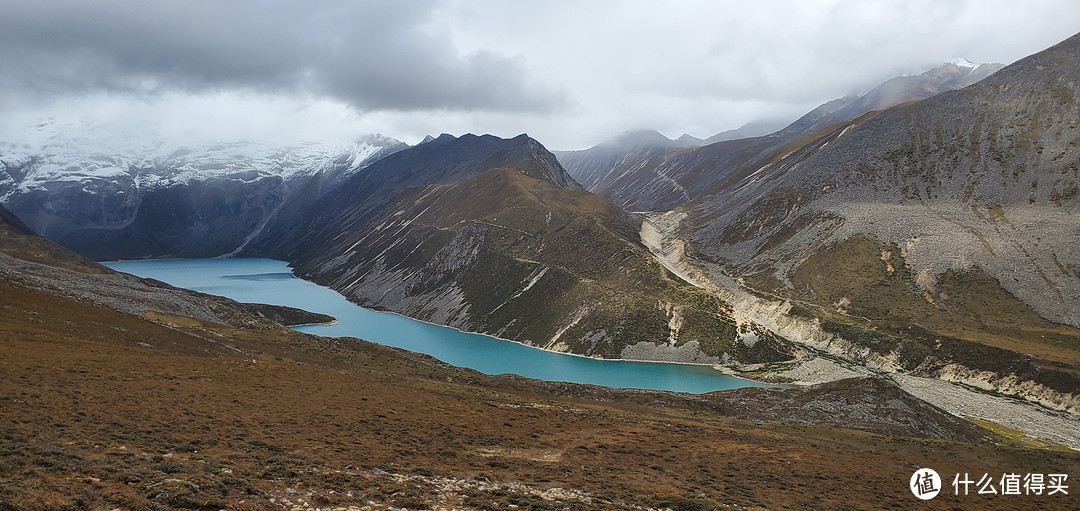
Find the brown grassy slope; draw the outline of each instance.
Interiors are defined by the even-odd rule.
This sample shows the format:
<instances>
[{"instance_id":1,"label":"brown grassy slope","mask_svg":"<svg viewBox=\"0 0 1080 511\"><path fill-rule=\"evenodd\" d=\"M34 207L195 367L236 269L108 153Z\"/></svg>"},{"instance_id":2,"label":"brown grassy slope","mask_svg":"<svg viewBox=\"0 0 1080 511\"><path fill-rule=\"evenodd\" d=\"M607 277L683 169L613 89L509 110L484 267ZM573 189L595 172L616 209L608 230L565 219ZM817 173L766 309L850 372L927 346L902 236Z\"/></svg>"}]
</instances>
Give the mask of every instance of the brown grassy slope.
<instances>
[{"instance_id":1,"label":"brown grassy slope","mask_svg":"<svg viewBox=\"0 0 1080 511\"><path fill-rule=\"evenodd\" d=\"M485 375L440 364L431 358L359 341L314 338L250 316L223 300L208 306L227 320L210 322L152 309L142 317L94 304L113 303L108 297L68 296L64 285L79 273L61 269L47 270L2 259L8 276L31 271L24 279L0 279L0 509L281 509L285 502L328 506L373 502L418 508L438 505L465 509L550 508L603 509L653 505L696 510L718 505L832 509L879 508L884 501L903 507L911 501L905 485L913 466L930 465L943 472L1026 470L1076 473L1079 455L1006 448L977 441L981 433L887 388L864 382L793 391L751 390L698 397L658 392L624 391ZM752 423L721 416L841 425L844 417L821 417L822 407L842 402L861 414L848 425L872 431L976 440L971 442L893 437L833 427ZM109 283L90 288L106 294L134 284L166 304L213 298L135 280L123 285L111 274L81 277ZM1024 501L1031 509L1059 507L1060 499ZM984 508L1011 507L1011 501L987 498L976 501ZM936 507L954 507L959 501L938 497ZM890 405L914 413L885 416ZM48 242L27 237L11 245ZM800 417L798 406L817 410Z\"/></svg>"},{"instance_id":2,"label":"brown grassy slope","mask_svg":"<svg viewBox=\"0 0 1080 511\"><path fill-rule=\"evenodd\" d=\"M0 204L0 251L25 260L69 269L87 273L106 273L110 271L106 267L75 254L37 235L16 216Z\"/></svg>"},{"instance_id":3,"label":"brown grassy slope","mask_svg":"<svg viewBox=\"0 0 1080 511\"><path fill-rule=\"evenodd\" d=\"M774 508L871 509L888 502L912 504L906 485L913 467L929 465L941 472L1056 471L1078 473L1080 455L1004 448L985 444L881 436L857 431L801 425L762 425L719 417L707 407L675 406L681 400L665 393L599 393L611 402L571 397L592 392L586 387L550 384L534 386L515 378L488 377L439 364L429 358L357 341L319 339L278 328L240 330L184 318L159 316L163 324L3 283L0 296L0 509L281 509L268 499L303 498L314 505L362 504L369 500L414 508L439 504L479 509L567 507L594 510L678 502L691 507L700 493L711 503ZM943 509L973 502L986 509L1015 507L1011 499L970 497L964 501L939 497L926 508ZM554 487L578 489L594 496L556 496L558 505L528 493ZM436 477L490 481L483 486L447 491ZM1031 509L1052 509L1063 501L1048 498L1024 500ZM376 469L420 477L406 482L372 471ZM644 406L631 401L669 403L667 407ZM509 480L522 487L498 487Z\"/></svg>"},{"instance_id":4,"label":"brown grassy slope","mask_svg":"<svg viewBox=\"0 0 1080 511\"><path fill-rule=\"evenodd\" d=\"M1039 316L1030 307L1001 288L1000 284L976 267L964 272L948 271L921 289L899 246L883 243L868 235L860 235L825 248L796 267L791 276L799 295L826 305L839 303L844 297L849 300L846 312L897 328L913 323L934 333L1013 350L1080 366L1080 329L1054 323Z\"/></svg>"},{"instance_id":5,"label":"brown grassy slope","mask_svg":"<svg viewBox=\"0 0 1080 511\"><path fill-rule=\"evenodd\" d=\"M760 331L761 341L749 347L738 341L736 325L725 305L712 296L670 275L639 242L640 221L598 196L581 190L564 189L509 168L498 168L450 185L431 186L410 191L374 215L354 219L346 216L328 232L341 233L324 245L311 245L296 263L297 274L335 289L362 306L389 309L409 316L551 348L556 337L572 353L618 359L626 347L640 343L667 343L673 310L683 319L674 344L681 345L695 340L704 354L719 358L727 354L741 361L766 362L789 359L788 348L776 337ZM463 305L448 314L441 302L460 293Z\"/></svg>"},{"instance_id":6,"label":"brown grassy slope","mask_svg":"<svg viewBox=\"0 0 1080 511\"><path fill-rule=\"evenodd\" d=\"M789 272L793 288L786 288L774 279L758 278L747 279L747 284L798 302L798 313L821 318L825 328L883 354L896 352L907 369L932 370L935 364L959 361L972 368L1028 378L1062 392L1075 392L1080 381L1080 329L1051 322L1041 317L976 267L964 272L950 270L935 279L915 275L898 246L884 243L869 235L859 235L823 248Z\"/></svg>"}]
</instances>

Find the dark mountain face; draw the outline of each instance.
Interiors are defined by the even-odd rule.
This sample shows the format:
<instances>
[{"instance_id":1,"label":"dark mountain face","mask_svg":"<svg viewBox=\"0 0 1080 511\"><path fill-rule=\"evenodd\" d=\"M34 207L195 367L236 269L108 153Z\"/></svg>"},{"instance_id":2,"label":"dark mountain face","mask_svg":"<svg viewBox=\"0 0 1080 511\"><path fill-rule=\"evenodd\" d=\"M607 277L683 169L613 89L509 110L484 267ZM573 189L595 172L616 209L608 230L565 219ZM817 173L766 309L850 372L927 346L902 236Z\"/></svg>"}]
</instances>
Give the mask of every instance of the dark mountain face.
<instances>
[{"instance_id":1,"label":"dark mountain face","mask_svg":"<svg viewBox=\"0 0 1080 511\"><path fill-rule=\"evenodd\" d=\"M538 142L524 134L511 139L503 139L490 135L467 134L458 138L444 134L407 151L399 153L380 162L354 177L350 185L351 193L370 197L375 190L397 189L428 184L445 184L459 181L475 173L478 167L496 168L501 167L513 168L530 177L549 182L559 187L571 189L580 187L563 168L552 154Z\"/></svg>"},{"instance_id":2,"label":"dark mountain face","mask_svg":"<svg viewBox=\"0 0 1080 511\"><path fill-rule=\"evenodd\" d=\"M406 146L396 140L373 136L344 147L305 146L282 148L243 143L188 147L174 151L155 148L106 153L74 135L71 140L60 137L44 147L5 146L0 152L0 196L5 204L38 232L86 256L99 260L153 257L211 257L239 251L274 218L280 218L297 208L285 207L292 202L309 202L333 188L358 168Z\"/></svg>"},{"instance_id":3,"label":"dark mountain face","mask_svg":"<svg viewBox=\"0 0 1080 511\"><path fill-rule=\"evenodd\" d=\"M681 139L677 141L671 140L656 131L638 131L626 133L586 150L556 152L559 160L579 183L587 189L604 197L621 206L626 207L633 203L627 191L635 190L641 187L623 181L620 176L613 176L614 170L624 168L653 169L670 153L679 151L688 146L700 145L700 140ZM630 178L638 177L632 174Z\"/></svg>"},{"instance_id":4,"label":"dark mountain face","mask_svg":"<svg viewBox=\"0 0 1080 511\"><path fill-rule=\"evenodd\" d=\"M36 263L44 264L61 267L85 273L106 273L110 271L106 267L75 254L38 235L15 215L0 204L0 251L13 257Z\"/></svg>"},{"instance_id":5,"label":"dark mountain face","mask_svg":"<svg viewBox=\"0 0 1080 511\"><path fill-rule=\"evenodd\" d=\"M24 235L31 235L36 234L16 216L0 204L0 223L9 234L9 236Z\"/></svg>"},{"instance_id":6,"label":"dark mountain face","mask_svg":"<svg viewBox=\"0 0 1080 511\"><path fill-rule=\"evenodd\" d=\"M327 225L344 221L353 222L367 214L384 209L403 193L416 188L455 183L478 173L497 168L509 168L566 189L580 189L579 185L565 171L554 156L538 142L524 134L509 140L487 135L480 136L468 134L458 138L445 134L408 149L395 153L357 172L325 194L316 194L308 191L300 195L308 200L287 206L292 214L273 219L243 253L254 255L268 254L291 261L298 245L318 234Z\"/></svg>"},{"instance_id":7,"label":"dark mountain face","mask_svg":"<svg viewBox=\"0 0 1080 511\"><path fill-rule=\"evenodd\" d=\"M268 177L250 182L227 181L195 182L144 192L128 220L118 225L110 223L104 225L91 223L59 226L48 212L33 216L39 224L50 226L50 238L93 259L103 260L151 257L211 257L225 254L236 248L251 233L257 230L262 220L285 200L287 193L280 177ZM20 198L12 202L14 207L47 211L48 204L32 206Z\"/></svg>"},{"instance_id":8,"label":"dark mountain face","mask_svg":"<svg viewBox=\"0 0 1080 511\"><path fill-rule=\"evenodd\" d=\"M785 128L767 136L733 139L722 134L704 141L702 147L689 147L684 143L668 140L658 133L645 144L607 143L582 151L557 153L568 171L588 189L631 211L665 211L715 191L716 183L742 178L766 164L822 137L836 125L891 106L927 98L939 93L969 85L1000 69L1001 65L989 64L972 67L947 64L917 76L895 78L858 97L847 97L825 103Z\"/></svg>"}]
</instances>

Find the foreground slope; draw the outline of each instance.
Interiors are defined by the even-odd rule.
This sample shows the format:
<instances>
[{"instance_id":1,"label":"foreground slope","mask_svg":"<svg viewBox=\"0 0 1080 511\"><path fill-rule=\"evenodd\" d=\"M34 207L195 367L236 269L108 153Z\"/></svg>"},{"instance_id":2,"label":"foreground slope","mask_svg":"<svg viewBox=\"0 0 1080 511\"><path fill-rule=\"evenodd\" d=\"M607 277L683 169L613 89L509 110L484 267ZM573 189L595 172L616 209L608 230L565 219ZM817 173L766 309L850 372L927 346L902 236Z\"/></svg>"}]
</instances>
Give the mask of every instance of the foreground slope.
<instances>
[{"instance_id":1,"label":"foreground slope","mask_svg":"<svg viewBox=\"0 0 1080 511\"><path fill-rule=\"evenodd\" d=\"M788 299L793 316L820 319L822 328L883 359L874 363L880 367L913 371L1041 400L1056 407L1076 409L1080 377L1080 245L1078 179L1080 106L1076 101L1080 80L1080 36L1009 66L973 86L851 121L786 155L716 185L710 193L685 208L690 217L681 227L695 257L717 264L755 290Z\"/></svg>"},{"instance_id":2,"label":"foreground slope","mask_svg":"<svg viewBox=\"0 0 1080 511\"><path fill-rule=\"evenodd\" d=\"M117 280L144 286L151 282L110 272L99 276L66 266L79 258L55 246L57 267L10 256L19 246L48 244L39 238L5 231L0 256L0 336L0 509L266 509L350 506L479 509L599 509L744 507L843 509L909 502L908 480L913 466L934 466L940 473L1025 470L1077 473L1080 457L1070 452L1034 450L987 443L982 437L1002 438L946 415L889 386L870 380L854 380L811 389L754 389L703 396L609 389L490 376L447 366L427 357L350 339L323 339L291 331L238 310L210 319L161 312L115 309ZM933 510L973 504L984 509L1011 509L1015 502L991 496L952 497L943 494L928 505ZM195 306L208 297L159 285L140 294L159 303L175 300ZM107 279L78 298L70 296L67 283L77 279ZM1061 507L1062 500L1045 496L1024 501L1032 509ZM216 315L230 309L219 302L204 309Z\"/></svg>"}]
</instances>

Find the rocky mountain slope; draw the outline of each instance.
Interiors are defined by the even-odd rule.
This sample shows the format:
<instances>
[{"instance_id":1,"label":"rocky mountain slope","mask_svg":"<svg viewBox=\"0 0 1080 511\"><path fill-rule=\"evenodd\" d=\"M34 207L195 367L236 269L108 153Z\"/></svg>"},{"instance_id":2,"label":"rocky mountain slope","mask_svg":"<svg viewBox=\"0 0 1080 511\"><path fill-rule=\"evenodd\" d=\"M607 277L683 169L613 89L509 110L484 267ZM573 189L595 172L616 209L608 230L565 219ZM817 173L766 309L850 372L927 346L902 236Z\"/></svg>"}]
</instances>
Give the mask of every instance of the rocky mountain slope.
<instances>
[{"instance_id":1,"label":"rocky mountain slope","mask_svg":"<svg viewBox=\"0 0 1080 511\"><path fill-rule=\"evenodd\" d=\"M707 145L719 142L748 138L754 138L767 135L782 129L789 124L787 120L772 119L774 120L763 120L753 121L745 124L736 129L726 130L704 139L700 145ZM687 136L683 135L680 139Z\"/></svg>"},{"instance_id":2,"label":"rocky mountain slope","mask_svg":"<svg viewBox=\"0 0 1080 511\"><path fill-rule=\"evenodd\" d=\"M408 151L401 151L358 172L318 203L290 204L300 216L298 220L288 217L273 222L257 238L245 252L249 254L270 254L292 261L295 253L303 249L302 244L330 222L351 222L368 213L387 208L387 204L409 189L453 183L473 175L479 166L516 168L535 178L543 179L568 188L579 188L577 184L539 143L524 134L509 141L488 135L480 136L469 134L458 137L444 134L438 137L430 137Z\"/></svg>"},{"instance_id":3,"label":"rocky mountain slope","mask_svg":"<svg viewBox=\"0 0 1080 511\"><path fill-rule=\"evenodd\" d=\"M637 240L641 221L582 189L540 143L524 135L507 140L491 136L442 136L380 158L398 145L368 144L338 157L324 147L310 147L305 154L287 151L260 154L249 144L150 155L140 160L86 156L73 149L44 157L8 155L8 175L18 177L18 186L10 186L7 200L56 239L95 259L183 256L202 257L238 254L275 257L292 262L301 276L332 286L362 305L399 312L417 318L530 343L537 346L593 356L710 363L730 360L762 362L790 358L789 350L773 336L751 324L737 324L717 301L667 275ZM111 196L106 190L128 187ZM117 196L120 205L103 199Z\"/></svg>"},{"instance_id":4,"label":"rocky mountain slope","mask_svg":"<svg viewBox=\"0 0 1080 511\"><path fill-rule=\"evenodd\" d=\"M538 509L745 508L834 508L908 501L911 467L931 465L942 473L985 471L1003 473L1030 466L1070 473L1080 470L1080 458L1074 452L1021 447L1011 438L945 414L884 383L860 378L807 389L749 389L698 396L648 391L625 391L482 374L442 364L430 358L353 339L324 339L295 332L231 306L228 301L113 272L89 262L27 231L0 208L0 375L0 509L190 509L373 508ZM978 502L984 509L1012 509L1016 503L993 497ZM948 508L970 501L943 493L933 503ZM1036 504L1051 508L1061 502L1045 495Z\"/></svg>"},{"instance_id":5,"label":"rocky mountain slope","mask_svg":"<svg viewBox=\"0 0 1080 511\"><path fill-rule=\"evenodd\" d=\"M817 319L825 330L890 361L884 365L1035 398L1057 392L1057 403L1075 402L1080 382L1080 291L1078 163L1080 159L1080 106L1076 101L1080 80L1080 40L1080 35L1007 67L972 86L849 121L760 165L740 168L684 208L689 217L681 227L690 255L715 264L757 292L790 301L793 315Z\"/></svg>"},{"instance_id":6,"label":"rocky mountain slope","mask_svg":"<svg viewBox=\"0 0 1080 511\"><path fill-rule=\"evenodd\" d=\"M250 250L291 261L301 277L332 287L360 305L397 312L419 319L516 340L549 349L599 357L706 362L733 360L765 362L789 358L787 350L773 335L750 324L736 324L720 302L670 276L638 241L641 221L595 195L580 189L545 148L525 135L508 140L468 135L458 138L445 136L385 158L356 174L309 211L303 230L254 243Z\"/></svg>"},{"instance_id":7,"label":"rocky mountain slope","mask_svg":"<svg viewBox=\"0 0 1080 511\"><path fill-rule=\"evenodd\" d=\"M557 153L570 174L588 189L631 211L664 211L710 193L716 183L744 168L754 169L776 157L782 156L818 138L833 125L854 119L870 112L929 97L975 83L1001 68L999 64L975 65L959 60L938 67L919 75L894 78L859 96L846 97L825 103L783 129L769 135L735 139L723 137L707 140L704 147L693 147L682 139L671 141L658 134L647 138L637 135L620 137L586 150Z\"/></svg>"},{"instance_id":8,"label":"rocky mountain slope","mask_svg":"<svg viewBox=\"0 0 1080 511\"><path fill-rule=\"evenodd\" d=\"M975 64L959 58L950 62L917 75L900 76L889 80L860 95L849 96L828 102L811 111L782 130L785 134L798 135L806 135L817 132L838 123L855 119L869 112L881 110L902 104L926 99L945 92L962 88L978 82L1003 68L1003 64Z\"/></svg>"},{"instance_id":9,"label":"rocky mountain slope","mask_svg":"<svg viewBox=\"0 0 1080 511\"><path fill-rule=\"evenodd\" d=\"M613 186L612 182L619 182L619 177L611 176L618 169L625 173L651 171L650 164L673 150L699 146L703 142L699 139L685 139L671 140L655 130L642 130L626 132L589 149L576 151L558 151L554 153L565 168L586 189L601 195L617 204L625 204L627 199L624 195L624 190L633 188L627 185Z\"/></svg>"},{"instance_id":10,"label":"rocky mountain slope","mask_svg":"<svg viewBox=\"0 0 1080 511\"><path fill-rule=\"evenodd\" d=\"M139 316L167 317L177 314L198 320L237 327L256 326L263 328L270 322L291 325L331 322L334 318L289 307L263 304L241 303L225 298L172 287L158 281L117 272L72 252L36 234L6 209L0 206L0 276L5 284L56 295L62 298Z\"/></svg>"},{"instance_id":11,"label":"rocky mountain slope","mask_svg":"<svg viewBox=\"0 0 1080 511\"><path fill-rule=\"evenodd\" d=\"M144 135L131 140L111 141L67 127L44 126L45 135L35 144L0 144L0 201L37 231L89 257L100 259L156 257L211 257L242 249L297 193L325 189L360 168L406 146L398 141L380 136L370 136L343 146L317 144L283 147L242 142L213 144L181 145Z\"/></svg>"}]
</instances>

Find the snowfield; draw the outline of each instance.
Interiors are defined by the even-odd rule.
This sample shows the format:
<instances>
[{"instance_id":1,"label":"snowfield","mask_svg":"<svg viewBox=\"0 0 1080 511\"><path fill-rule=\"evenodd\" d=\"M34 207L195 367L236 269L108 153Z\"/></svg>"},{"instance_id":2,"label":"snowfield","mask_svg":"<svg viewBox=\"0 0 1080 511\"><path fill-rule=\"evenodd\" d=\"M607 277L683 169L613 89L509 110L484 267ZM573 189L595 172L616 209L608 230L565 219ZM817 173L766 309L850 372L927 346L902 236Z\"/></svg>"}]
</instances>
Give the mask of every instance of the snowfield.
<instances>
[{"instance_id":1,"label":"snowfield","mask_svg":"<svg viewBox=\"0 0 1080 511\"><path fill-rule=\"evenodd\" d=\"M387 154L386 149L402 145L399 141L378 135L369 135L347 144L309 143L287 146L279 146L243 141L183 145L159 139L140 144L109 145L107 141L88 136L58 134L36 143L20 143L0 142L0 202L6 202L10 195L48 188L55 183L82 183L87 193L98 193L96 182L104 181L134 187L141 191L219 179L248 182L279 175L285 182L327 171L343 169L342 177Z\"/></svg>"}]
</instances>

